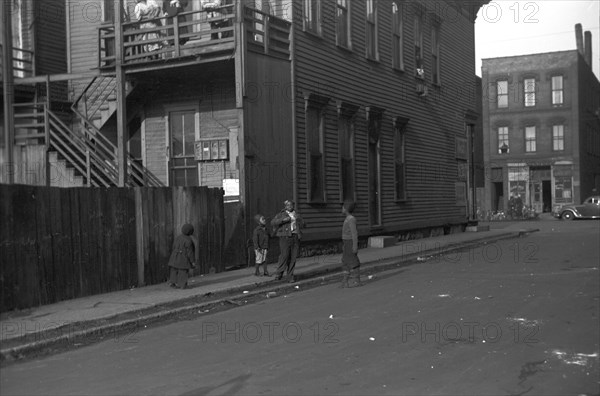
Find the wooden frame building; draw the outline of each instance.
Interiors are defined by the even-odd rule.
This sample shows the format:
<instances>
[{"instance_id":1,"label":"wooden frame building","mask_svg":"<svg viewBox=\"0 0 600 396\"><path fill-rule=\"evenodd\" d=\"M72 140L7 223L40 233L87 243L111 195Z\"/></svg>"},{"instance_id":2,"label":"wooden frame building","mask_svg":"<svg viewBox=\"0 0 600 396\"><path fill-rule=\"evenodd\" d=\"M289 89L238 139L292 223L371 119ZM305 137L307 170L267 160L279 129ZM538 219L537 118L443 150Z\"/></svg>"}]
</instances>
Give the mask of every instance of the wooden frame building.
<instances>
[{"instance_id":1,"label":"wooden frame building","mask_svg":"<svg viewBox=\"0 0 600 396\"><path fill-rule=\"evenodd\" d=\"M304 241L306 246L340 238L340 204L349 198L356 201L360 236L442 233L462 229L473 216L474 206L471 135L478 116L474 64L474 23L479 8L488 1L318 0L223 1L218 10L204 10L200 1L191 0L177 17L161 16L154 27L141 27L133 16L134 3L116 0L65 1L67 74L16 78L17 86L68 83L71 116L54 116L49 99L43 107L41 121L20 132L27 145L43 147L42 153L54 153L73 170L78 182L60 184L97 186L122 185L199 185L224 188L227 200L240 202L233 231L248 239L254 226L252 218L258 212L272 217L287 199L294 199L307 224ZM45 183L52 186L57 181L47 177Z\"/></svg>"}]
</instances>

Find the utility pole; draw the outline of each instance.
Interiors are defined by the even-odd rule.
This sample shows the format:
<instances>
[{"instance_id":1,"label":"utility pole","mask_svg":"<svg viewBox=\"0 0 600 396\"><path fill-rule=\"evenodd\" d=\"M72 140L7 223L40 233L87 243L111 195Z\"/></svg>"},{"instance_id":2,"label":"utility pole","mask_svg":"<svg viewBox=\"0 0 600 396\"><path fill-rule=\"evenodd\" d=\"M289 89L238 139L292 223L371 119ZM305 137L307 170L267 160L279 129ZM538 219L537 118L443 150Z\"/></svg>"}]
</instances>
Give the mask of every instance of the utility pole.
<instances>
[{"instance_id":1,"label":"utility pole","mask_svg":"<svg viewBox=\"0 0 600 396\"><path fill-rule=\"evenodd\" d=\"M3 101L4 119L4 148L6 152L5 158L4 169L0 170L6 174L0 176L0 180L4 180L5 184L14 184L14 174L15 168L13 152L14 142L14 110L13 106L14 98L14 83L13 66L12 43L12 13L11 0L2 0L0 7L0 18L3 27L1 32L2 56Z\"/></svg>"},{"instance_id":2,"label":"utility pole","mask_svg":"<svg viewBox=\"0 0 600 396\"><path fill-rule=\"evenodd\" d=\"M125 72L123 68L123 46L124 42L123 31L123 0L114 0L115 38L116 85L116 99L117 107L116 111L117 119L117 149L118 187L125 187L128 179L127 152L126 91L126 79Z\"/></svg>"}]
</instances>

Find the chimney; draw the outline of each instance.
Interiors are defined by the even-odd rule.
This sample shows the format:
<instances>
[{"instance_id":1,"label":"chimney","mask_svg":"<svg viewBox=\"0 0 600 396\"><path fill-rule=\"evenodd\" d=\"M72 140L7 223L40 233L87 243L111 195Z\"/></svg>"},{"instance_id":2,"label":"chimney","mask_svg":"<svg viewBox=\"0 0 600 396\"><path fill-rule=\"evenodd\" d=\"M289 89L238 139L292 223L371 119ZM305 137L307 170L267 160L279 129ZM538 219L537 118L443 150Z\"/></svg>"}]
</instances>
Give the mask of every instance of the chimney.
<instances>
[{"instance_id":1,"label":"chimney","mask_svg":"<svg viewBox=\"0 0 600 396\"><path fill-rule=\"evenodd\" d=\"M584 42L585 48L584 59L591 69L592 67L592 35L590 31L585 31L584 36L585 41Z\"/></svg>"},{"instance_id":2,"label":"chimney","mask_svg":"<svg viewBox=\"0 0 600 396\"><path fill-rule=\"evenodd\" d=\"M583 56L584 54L583 44L582 25L578 23L578 24L575 25L576 43L578 52Z\"/></svg>"}]
</instances>

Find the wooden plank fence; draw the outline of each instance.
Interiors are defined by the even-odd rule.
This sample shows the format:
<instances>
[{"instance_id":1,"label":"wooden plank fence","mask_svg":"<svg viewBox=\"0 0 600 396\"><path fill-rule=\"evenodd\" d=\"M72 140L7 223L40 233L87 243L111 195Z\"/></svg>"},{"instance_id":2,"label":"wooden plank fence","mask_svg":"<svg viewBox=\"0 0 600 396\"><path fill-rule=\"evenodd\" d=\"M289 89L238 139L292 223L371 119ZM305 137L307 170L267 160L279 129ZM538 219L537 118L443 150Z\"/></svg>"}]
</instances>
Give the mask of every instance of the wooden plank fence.
<instances>
[{"instance_id":1,"label":"wooden plank fence","mask_svg":"<svg viewBox=\"0 0 600 396\"><path fill-rule=\"evenodd\" d=\"M20 185L0 185L0 282L1 312L53 303L63 300L164 282L168 275L167 263L174 237L180 233L181 226L188 221L194 226L198 267L194 274L224 271L223 250L225 231L223 190L204 187L118 188L61 188Z\"/></svg>"}]
</instances>

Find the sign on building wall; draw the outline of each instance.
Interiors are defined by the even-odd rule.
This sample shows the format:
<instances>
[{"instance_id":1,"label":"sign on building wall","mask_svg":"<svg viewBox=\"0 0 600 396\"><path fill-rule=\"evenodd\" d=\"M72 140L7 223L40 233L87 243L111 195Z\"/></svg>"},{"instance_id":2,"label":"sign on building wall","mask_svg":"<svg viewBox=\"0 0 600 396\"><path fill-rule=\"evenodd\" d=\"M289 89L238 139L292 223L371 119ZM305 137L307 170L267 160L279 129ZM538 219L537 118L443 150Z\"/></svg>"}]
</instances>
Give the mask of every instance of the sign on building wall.
<instances>
[{"instance_id":1,"label":"sign on building wall","mask_svg":"<svg viewBox=\"0 0 600 396\"><path fill-rule=\"evenodd\" d=\"M467 160L468 158L468 148L467 139L464 137L455 136L455 142L456 158L459 159Z\"/></svg>"},{"instance_id":2,"label":"sign on building wall","mask_svg":"<svg viewBox=\"0 0 600 396\"><path fill-rule=\"evenodd\" d=\"M239 179L223 179L223 183L224 195L225 197L232 196L239 196Z\"/></svg>"}]
</instances>

